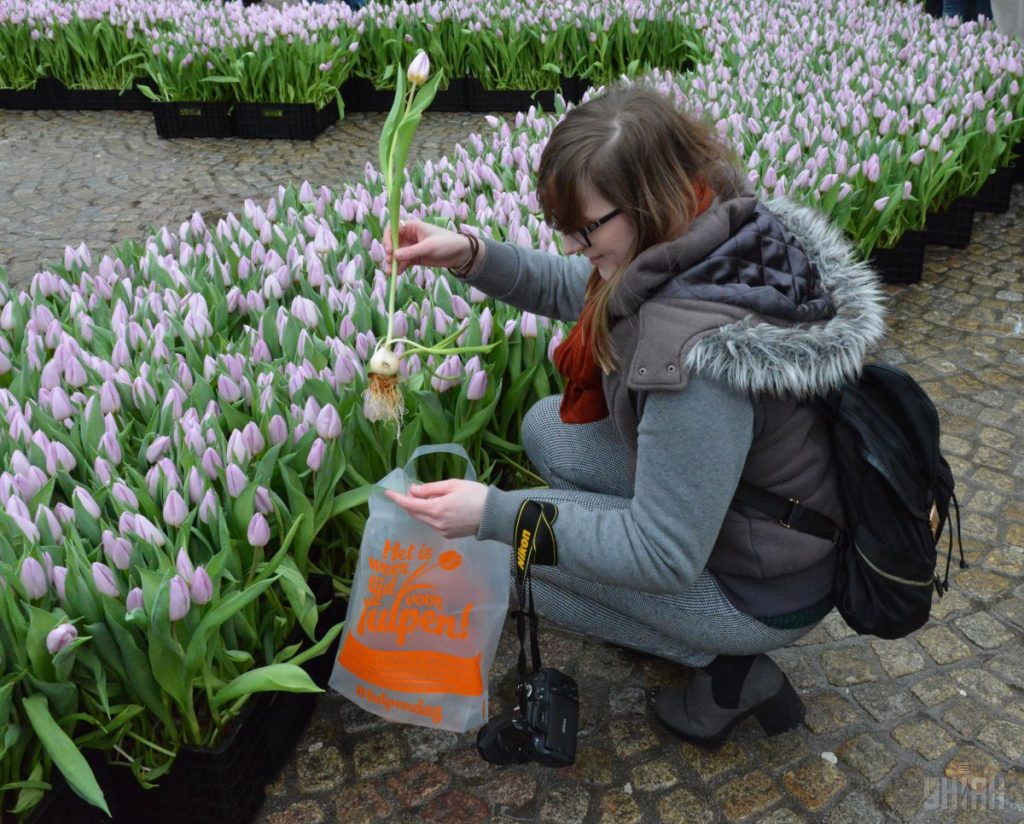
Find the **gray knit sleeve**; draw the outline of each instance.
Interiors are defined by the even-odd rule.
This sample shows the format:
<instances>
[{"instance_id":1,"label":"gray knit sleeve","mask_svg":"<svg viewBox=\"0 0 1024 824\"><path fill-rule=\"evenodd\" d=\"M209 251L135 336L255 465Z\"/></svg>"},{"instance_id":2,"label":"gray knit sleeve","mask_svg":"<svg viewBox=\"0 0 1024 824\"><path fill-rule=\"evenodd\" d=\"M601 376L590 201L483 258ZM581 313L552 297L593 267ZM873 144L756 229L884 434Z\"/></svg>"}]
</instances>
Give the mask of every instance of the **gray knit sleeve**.
<instances>
[{"instance_id":1,"label":"gray knit sleeve","mask_svg":"<svg viewBox=\"0 0 1024 824\"><path fill-rule=\"evenodd\" d=\"M639 427L634 493L631 498L576 491L548 489L504 491L490 487L477 537L512 543L514 522L521 501L528 499L552 501L560 507L554 529L558 547L558 567L567 574L653 593L676 593L689 586L706 566L741 474L753 436L754 412L750 397L717 381L694 375L685 391L648 393Z\"/></svg>"},{"instance_id":2,"label":"gray knit sleeve","mask_svg":"<svg viewBox=\"0 0 1024 824\"><path fill-rule=\"evenodd\" d=\"M570 321L578 317L583 305L585 291L591 268L584 257L564 257L507 243L484 239L486 251L482 262L464 281L494 298L523 310L554 319Z\"/></svg>"}]
</instances>

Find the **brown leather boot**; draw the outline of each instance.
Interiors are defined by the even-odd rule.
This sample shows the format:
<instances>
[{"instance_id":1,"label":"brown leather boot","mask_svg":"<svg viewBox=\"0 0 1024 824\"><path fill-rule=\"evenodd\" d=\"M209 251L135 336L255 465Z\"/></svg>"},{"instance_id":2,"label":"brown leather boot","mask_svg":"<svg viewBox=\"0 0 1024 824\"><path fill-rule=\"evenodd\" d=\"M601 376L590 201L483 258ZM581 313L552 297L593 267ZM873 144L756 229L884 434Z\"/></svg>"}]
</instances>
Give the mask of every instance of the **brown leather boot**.
<instances>
[{"instance_id":1,"label":"brown leather boot","mask_svg":"<svg viewBox=\"0 0 1024 824\"><path fill-rule=\"evenodd\" d=\"M735 726L746 717L753 714L769 737L796 727L805 716L805 707L785 675L768 656L763 654L756 657L745 678L739 693L738 707L722 708L714 700L711 676L698 669L687 688L665 688L655 698L655 710L660 720L680 738L701 747L714 748L721 745Z\"/></svg>"}]
</instances>

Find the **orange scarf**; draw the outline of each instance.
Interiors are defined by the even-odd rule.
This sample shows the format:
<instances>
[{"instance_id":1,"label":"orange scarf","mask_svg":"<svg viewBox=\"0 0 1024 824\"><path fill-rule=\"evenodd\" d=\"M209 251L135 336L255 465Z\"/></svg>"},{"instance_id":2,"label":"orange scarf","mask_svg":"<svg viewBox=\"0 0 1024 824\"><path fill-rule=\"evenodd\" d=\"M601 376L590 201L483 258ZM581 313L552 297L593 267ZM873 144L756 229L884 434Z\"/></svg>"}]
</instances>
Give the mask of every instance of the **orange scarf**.
<instances>
[{"instance_id":1,"label":"orange scarf","mask_svg":"<svg viewBox=\"0 0 1024 824\"><path fill-rule=\"evenodd\" d=\"M565 423L588 423L602 420L608 416L609 412L603 391L601 370L595 359L589 336L589 327L593 319L594 305L592 300L586 299L577 323L553 355L556 368L566 378L560 409L560 418ZM701 180L693 187L697 202L693 219L708 209L714 199L714 192ZM591 274L586 293L589 298L600 281L600 276L596 268Z\"/></svg>"}]
</instances>

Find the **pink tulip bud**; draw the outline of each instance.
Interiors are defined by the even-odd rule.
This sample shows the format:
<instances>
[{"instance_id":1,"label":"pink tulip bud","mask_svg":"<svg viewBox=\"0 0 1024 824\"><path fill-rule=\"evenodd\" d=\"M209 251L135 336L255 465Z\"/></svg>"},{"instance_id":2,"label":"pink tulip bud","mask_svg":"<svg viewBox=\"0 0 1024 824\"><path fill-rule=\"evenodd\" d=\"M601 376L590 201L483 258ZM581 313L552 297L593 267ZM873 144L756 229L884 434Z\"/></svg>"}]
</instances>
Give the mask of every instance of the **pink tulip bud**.
<instances>
[{"instance_id":1,"label":"pink tulip bud","mask_svg":"<svg viewBox=\"0 0 1024 824\"><path fill-rule=\"evenodd\" d=\"M223 467L223 463L218 453L212 448L208 447L204 453L201 460L203 468L209 478L213 479L217 477L219 470Z\"/></svg>"},{"instance_id":2,"label":"pink tulip bud","mask_svg":"<svg viewBox=\"0 0 1024 824\"><path fill-rule=\"evenodd\" d=\"M171 442L169 436L158 436L148 447L145 454L148 462L152 464L159 460L170 445Z\"/></svg>"},{"instance_id":3,"label":"pink tulip bud","mask_svg":"<svg viewBox=\"0 0 1024 824\"><path fill-rule=\"evenodd\" d=\"M94 470L98 478L103 485L109 484L112 479L112 471L109 463L101 457L97 456L94 461Z\"/></svg>"},{"instance_id":4,"label":"pink tulip bud","mask_svg":"<svg viewBox=\"0 0 1024 824\"><path fill-rule=\"evenodd\" d=\"M466 396L468 400L475 401L481 400L487 393L488 377L485 371L481 370L474 373L470 379L468 384Z\"/></svg>"},{"instance_id":5,"label":"pink tulip bud","mask_svg":"<svg viewBox=\"0 0 1024 824\"><path fill-rule=\"evenodd\" d=\"M186 616L189 611L191 604L191 599L187 583L180 577L176 575L171 579L169 587L169 617L172 622L180 620Z\"/></svg>"},{"instance_id":6,"label":"pink tulip bud","mask_svg":"<svg viewBox=\"0 0 1024 824\"><path fill-rule=\"evenodd\" d=\"M243 395L242 391L238 384L231 378L226 375L222 374L218 376L217 385L217 389L220 399L228 403L233 403L239 400Z\"/></svg>"},{"instance_id":7,"label":"pink tulip bud","mask_svg":"<svg viewBox=\"0 0 1024 824\"><path fill-rule=\"evenodd\" d=\"M218 511L218 500L212 489L208 489L199 505L199 518L205 524L209 525L216 516Z\"/></svg>"},{"instance_id":8,"label":"pink tulip bud","mask_svg":"<svg viewBox=\"0 0 1024 824\"><path fill-rule=\"evenodd\" d=\"M72 494L72 498L80 504L87 514L94 518L99 518L101 514L99 506L85 488L81 486L76 486Z\"/></svg>"},{"instance_id":9,"label":"pink tulip bud","mask_svg":"<svg viewBox=\"0 0 1024 824\"><path fill-rule=\"evenodd\" d=\"M23 560L19 576L21 582L30 600L36 600L43 597L49 589L48 579L42 565L34 557L28 556Z\"/></svg>"},{"instance_id":10,"label":"pink tulip bud","mask_svg":"<svg viewBox=\"0 0 1024 824\"><path fill-rule=\"evenodd\" d=\"M100 398L101 410L105 413L113 413L119 411L121 407L121 403L120 396L116 388L111 381L108 380L103 382L100 391Z\"/></svg>"},{"instance_id":11,"label":"pink tulip bud","mask_svg":"<svg viewBox=\"0 0 1024 824\"><path fill-rule=\"evenodd\" d=\"M322 439L318 437L313 443L308 454L306 463L309 468L315 472L320 469L324 457L325 445Z\"/></svg>"},{"instance_id":12,"label":"pink tulip bud","mask_svg":"<svg viewBox=\"0 0 1024 824\"><path fill-rule=\"evenodd\" d=\"M163 546L166 542L165 536L149 519L139 514L134 516L134 532L142 539L156 546Z\"/></svg>"},{"instance_id":13,"label":"pink tulip bud","mask_svg":"<svg viewBox=\"0 0 1024 824\"><path fill-rule=\"evenodd\" d=\"M171 490L168 494L163 507L163 515L165 523L178 528L184 521L188 512L188 508L183 498L177 490Z\"/></svg>"},{"instance_id":14,"label":"pink tulip bud","mask_svg":"<svg viewBox=\"0 0 1024 824\"><path fill-rule=\"evenodd\" d=\"M137 497L133 491L123 483L119 481L115 481L111 488L111 494L115 500L124 506L134 509L138 509L139 503Z\"/></svg>"},{"instance_id":15,"label":"pink tulip bud","mask_svg":"<svg viewBox=\"0 0 1024 824\"><path fill-rule=\"evenodd\" d=\"M257 512L252 517L249 523L247 531L247 537L250 544L254 547L263 547L269 542L270 536L270 529L265 517L261 513Z\"/></svg>"},{"instance_id":16,"label":"pink tulip bud","mask_svg":"<svg viewBox=\"0 0 1024 824\"><path fill-rule=\"evenodd\" d=\"M878 199L874 201L873 206L874 209L880 212L884 211L890 200L890 196L886 196Z\"/></svg>"},{"instance_id":17,"label":"pink tulip bud","mask_svg":"<svg viewBox=\"0 0 1024 824\"><path fill-rule=\"evenodd\" d=\"M188 555L186 550L183 548L178 551L176 558L175 565L177 572L186 582L190 582L194 574L194 567Z\"/></svg>"},{"instance_id":18,"label":"pink tulip bud","mask_svg":"<svg viewBox=\"0 0 1024 824\"><path fill-rule=\"evenodd\" d=\"M242 439L251 457L261 453L265 447L265 440L257 424L250 421L246 425L242 431Z\"/></svg>"},{"instance_id":19,"label":"pink tulip bud","mask_svg":"<svg viewBox=\"0 0 1024 824\"><path fill-rule=\"evenodd\" d=\"M322 408L316 419L316 427L318 435L322 438L330 440L336 439L341 435L342 429L342 422L337 410L333 404L328 404Z\"/></svg>"},{"instance_id":20,"label":"pink tulip bud","mask_svg":"<svg viewBox=\"0 0 1024 824\"><path fill-rule=\"evenodd\" d=\"M269 435L271 443L275 445L282 443L288 438L288 428L285 420L281 415L277 414L272 417L269 426Z\"/></svg>"},{"instance_id":21,"label":"pink tulip bud","mask_svg":"<svg viewBox=\"0 0 1024 824\"><path fill-rule=\"evenodd\" d=\"M66 598L66 594L65 585L67 573L67 568L63 566L55 566L53 572L53 585L59 599L63 602Z\"/></svg>"},{"instance_id":22,"label":"pink tulip bud","mask_svg":"<svg viewBox=\"0 0 1024 824\"><path fill-rule=\"evenodd\" d=\"M424 51L420 50L416 55L409 65L407 71L407 77L408 81L411 86L420 86L426 83L429 76L430 68L429 56Z\"/></svg>"},{"instance_id":23,"label":"pink tulip bud","mask_svg":"<svg viewBox=\"0 0 1024 824\"><path fill-rule=\"evenodd\" d=\"M78 636L78 631L72 624L62 623L48 633L46 640L46 647L49 652L54 655L72 643Z\"/></svg>"},{"instance_id":24,"label":"pink tulip bud","mask_svg":"<svg viewBox=\"0 0 1024 824\"><path fill-rule=\"evenodd\" d=\"M200 566L196 569L189 588L191 600L198 605L203 605L207 603L212 599L213 593L212 581L204 567Z\"/></svg>"},{"instance_id":25,"label":"pink tulip bud","mask_svg":"<svg viewBox=\"0 0 1024 824\"><path fill-rule=\"evenodd\" d=\"M113 572L107 565L100 562L93 562L91 566L92 576L93 581L96 588L100 593L112 597L121 597L115 581Z\"/></svg>"},{"instance_id":26,"label":"pink tulip bud","mask_svg":"<svg viewBox=\"0 0 1024 824\"><path fill-rule=\"evenodd\" d=\"M126 609L130 612L135 610L144 608L143 591L140 587L136 587L131 589L126 599Z\"/></svg>"},{"instance_id":27,"label":"pink tulip bud","mask_svg":"<svg viewBox=\"0 0 1024 824\"><path fill-rule=\"evenodd\" d=\"M73 413L73 409L69 398L67 394L62 388L58 386L51 391L50 400L50 407L53 417L59 421L63 421L70 417Z\"/></svg>"},{"instance_id":28,"label":"pink tulip bud","mask_svg":"<svg viewBox=\"0 0 1024 824\"><path fill-rule=\"evenodd\" d=\"M117 569L123 571L128 569L131 563L132 551L132 545L126 538L118 536L116 538L110 530L104 530L102 538L104 553Z\"/></svg>"},{"instance_id":29,"label":"pink tulip bud","mask_svg":"<svg viewBox=\"0 0 1024 824\"><path fill-rule=\"evenodd\" d=\"M120 464L123 456L121 448L116 436L106 433L100 438L99 448L102 453L104 453L108 460L115 466Z\"/></svg>"},{"instance_id":30,"label":"pink tulip bud","mask_svg":"<svg viewBox=\"0 0 1024 824\"><path fill-rule=\"evenodd\" d=\"M258 486L255 491L254 500L254 504L257 510L265 515L270 514L274 510L272 499L268 490L262 486Z\"/></svg>"},{"instance_id":31,"label":"pink tulip bud","mask_svg":"<svg viewBox=\"0 0 1024 824\"><path fill-rule=\"evenodd\" d=\"M202 498L205 487L205 483L197 468L193 466L189 472L187 480L190 501L194 504L198 503Z\"/></svg>"},{"instance_id":32,"label":"pink tulip bud","mask_svg":"<svg viewBox=\"0 0 1024 824\"><path fill-rule=\"evenodd\" d=\"M232 497L238 497L246 487L247 483L247 478L241 469L235 463L230 463L227 468L225 475L225 480L228 493Z\"/></svg>"}]
</instances>

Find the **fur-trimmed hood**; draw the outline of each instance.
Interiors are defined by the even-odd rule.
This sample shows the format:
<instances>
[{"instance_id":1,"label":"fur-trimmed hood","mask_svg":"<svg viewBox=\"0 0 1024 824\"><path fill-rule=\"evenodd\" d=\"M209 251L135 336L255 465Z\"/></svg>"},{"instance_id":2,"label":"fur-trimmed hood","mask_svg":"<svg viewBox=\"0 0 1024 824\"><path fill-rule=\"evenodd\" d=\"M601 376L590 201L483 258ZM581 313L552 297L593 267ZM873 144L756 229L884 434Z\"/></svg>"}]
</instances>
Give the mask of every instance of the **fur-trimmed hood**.
<instances>
[{"instance_id":1,"label":"fur-trimmed hood","mask_svg":"<svg viewBox=\"0 0 1024 824\"><path fill-rule=\"evenodd\" d=\"M734 199L716 202L681 239L653 248L636 259L611 307L613 318L632 321L618 325L615 336L624 346L623 376L631 390L683 389L690 373L713 377L745 392L775 396L794 395L801 398L826 394L860 374L867 353L884 335L884 297L873 269L857 258L851 242L818 211L783 198L760 202L747 192Z\"/></svg>"}]
</instances>

